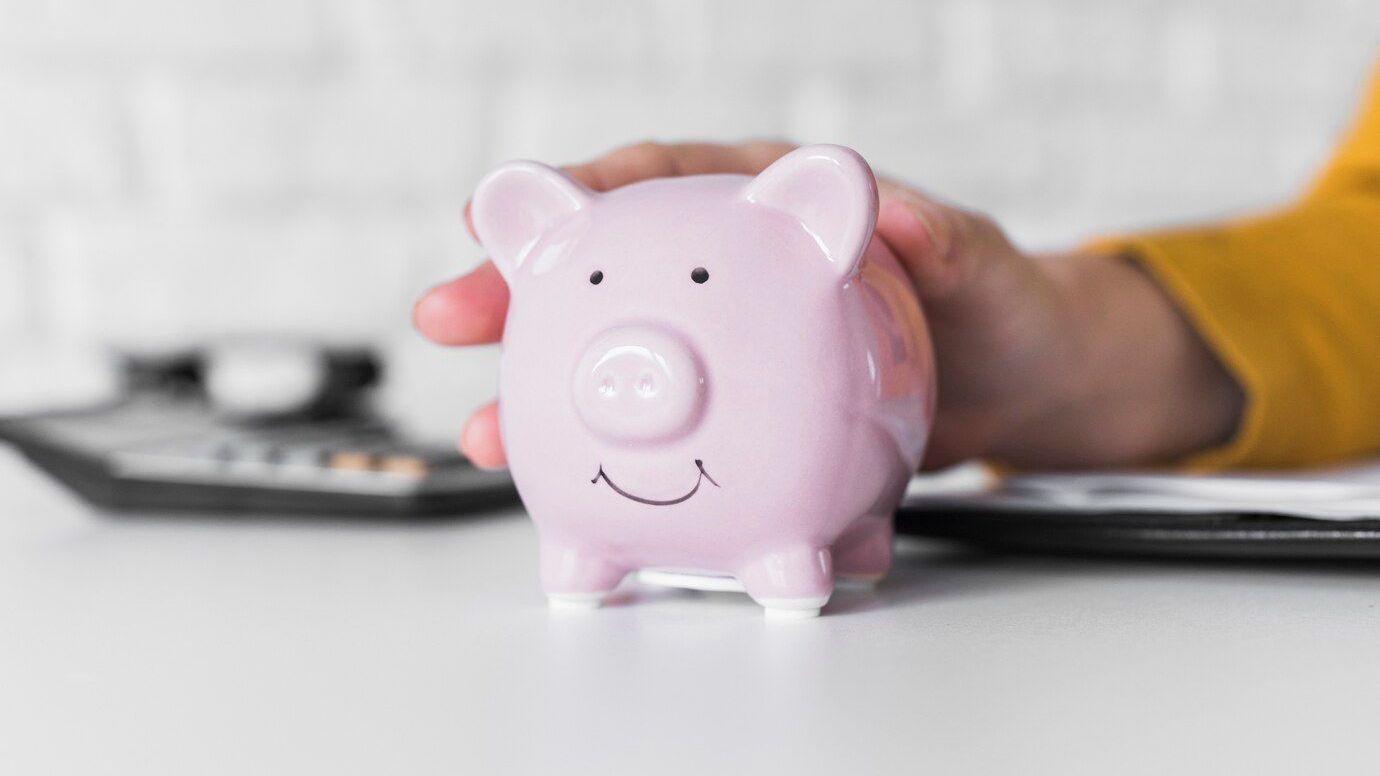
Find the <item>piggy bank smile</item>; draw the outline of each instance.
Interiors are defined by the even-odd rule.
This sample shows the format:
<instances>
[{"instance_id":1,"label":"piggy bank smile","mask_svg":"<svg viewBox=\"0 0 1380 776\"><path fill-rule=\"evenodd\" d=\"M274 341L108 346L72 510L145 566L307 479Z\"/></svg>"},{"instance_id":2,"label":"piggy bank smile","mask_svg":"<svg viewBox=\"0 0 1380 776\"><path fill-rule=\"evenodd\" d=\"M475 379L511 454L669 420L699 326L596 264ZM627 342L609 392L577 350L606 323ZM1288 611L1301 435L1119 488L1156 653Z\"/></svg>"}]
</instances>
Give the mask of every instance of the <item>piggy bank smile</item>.
<instances>
[{"instance_id":1,"label":"piggy bank smile","mask_svg":"<svg viewBox=\"0 0 1380 776\"><path fill-rule=\"evenodd\" d=\"M648 498L636 495L622 488L611 479L600 464L596 475L590 482L597 485L601 479L618 495L635 502L652 506L670 506L682 503L693 497L699 490L703 482L707 480L716 487L721 487L705 470L702 460L696 459L694 463L698 471L698 475L692 488L684 494L675 498L662 500Z\"/></svg>"}]
</instances>

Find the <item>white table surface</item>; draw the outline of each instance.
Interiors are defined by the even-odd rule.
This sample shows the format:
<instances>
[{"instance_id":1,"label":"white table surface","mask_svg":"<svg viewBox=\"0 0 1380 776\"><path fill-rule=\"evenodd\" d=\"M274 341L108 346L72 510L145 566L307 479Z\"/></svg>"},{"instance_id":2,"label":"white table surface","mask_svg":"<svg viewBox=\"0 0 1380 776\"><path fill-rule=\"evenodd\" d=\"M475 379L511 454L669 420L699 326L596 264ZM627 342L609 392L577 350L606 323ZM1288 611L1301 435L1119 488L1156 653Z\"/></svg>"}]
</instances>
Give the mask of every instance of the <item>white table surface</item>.
<instances>
[{"instance_id":1,"label":"white table surface","mask_svg":"<svg viewBox=\"0 0 1380 776\"><path fill-rule=\"evenodd\" d=\"M1005 557L906 541L894 575L874 593L841 593L816 621L773 623L744 596L635 589L597 612L548 612L535 584L533 529L519 512L431 525L111 516L96 513L7 450L0 449L0 774L387 774L584 773L738 774L1027 773L1091 774L1372 773L1380 766L1380 567L1224 565Z\"/></svg>"}]
</instances>

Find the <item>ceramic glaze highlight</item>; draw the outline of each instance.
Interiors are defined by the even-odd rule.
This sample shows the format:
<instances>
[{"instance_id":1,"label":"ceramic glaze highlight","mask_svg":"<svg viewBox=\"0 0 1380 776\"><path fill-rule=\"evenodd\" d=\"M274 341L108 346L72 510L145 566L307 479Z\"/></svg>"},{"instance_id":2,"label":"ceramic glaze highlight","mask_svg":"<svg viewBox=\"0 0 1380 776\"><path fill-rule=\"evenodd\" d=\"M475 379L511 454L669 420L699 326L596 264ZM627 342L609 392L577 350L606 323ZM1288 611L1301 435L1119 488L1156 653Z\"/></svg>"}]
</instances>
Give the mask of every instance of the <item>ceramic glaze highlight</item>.
<instances>
[{"instance_id":1,"label":"ceramic glaze highlight","mask_svg":"<svg viewBox=\"0 0 1380 776\"><path fill-rule=\"evenodd\" d=\"M933 358L925 324L913 292L893 255L872 236L877 210L876 182L865 162L849 148L806 146L782 158L757 177L720 175L651 180L597 195L552 168L530 162L505 164L482 181L471 204L474 227L511 289L500 376L500 422L514 481L540 532L542 584L554 605L595 605L630 572L646 570L702 575L715 590L738 584L772 613L816 615L840 577L876 580L891 563L891 515L921 455L934 410Z\"/></svg>"}]
</instances>

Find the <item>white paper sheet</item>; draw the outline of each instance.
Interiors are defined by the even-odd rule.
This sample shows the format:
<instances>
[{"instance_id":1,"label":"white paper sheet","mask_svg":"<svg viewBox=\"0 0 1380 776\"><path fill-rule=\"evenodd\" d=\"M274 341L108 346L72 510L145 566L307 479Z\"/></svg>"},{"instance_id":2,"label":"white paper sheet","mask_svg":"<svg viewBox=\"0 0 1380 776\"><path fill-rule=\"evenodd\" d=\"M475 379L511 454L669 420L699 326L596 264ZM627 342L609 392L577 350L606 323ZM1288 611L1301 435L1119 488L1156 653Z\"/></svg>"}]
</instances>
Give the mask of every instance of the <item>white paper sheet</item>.
<instances>
[{"instance_id":1,"label":"white paper sheet","mask_svg":"<svg viewBox=\"0 0 1380 776\"><path fill-rule=\"evenodd\" d=\"M1324 470L1229 474L1208 476L1162 473L1126 472L1016 475L1000 477L978 464L968 464L941 473L915 476L906 492L905 503L948 504L964 508L1060 512L1265 513L1334 521L1380 519L1380 459L1356 465Z\"/></svg>"}]
</instances>

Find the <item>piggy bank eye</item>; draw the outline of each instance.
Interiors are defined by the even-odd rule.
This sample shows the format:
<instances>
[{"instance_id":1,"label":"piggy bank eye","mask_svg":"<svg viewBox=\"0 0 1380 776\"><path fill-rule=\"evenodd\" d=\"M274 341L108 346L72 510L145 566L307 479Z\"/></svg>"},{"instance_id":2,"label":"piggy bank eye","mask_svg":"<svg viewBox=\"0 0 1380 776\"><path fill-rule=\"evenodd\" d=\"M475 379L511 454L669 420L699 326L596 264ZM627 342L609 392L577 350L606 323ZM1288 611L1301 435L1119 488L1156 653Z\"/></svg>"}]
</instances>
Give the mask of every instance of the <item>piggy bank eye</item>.
<instances>
[{"instance_id":1,"label":"piggy bank eye","mask_svg":"<svg viewBox=\"0 0 1380 776\"><path fill-rule=\"evenodd\" d=\"M698 284L704 284L709 278L709 273L704 267L698 267L691 271L691 279Z\"/></svg>"},{"instance_id":2,"label":"piggy bank eye","mask_svg":"<svg viewBox=\"0 0 1380 776\"><path fill-rule=\"evenodd\" d=\"M589 282L593 285L597 285L601 283L604 277L604 273L600 270L596 270L589 276Z\"/></svg>"}]
</instances>

